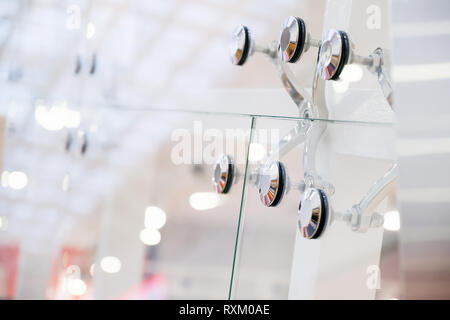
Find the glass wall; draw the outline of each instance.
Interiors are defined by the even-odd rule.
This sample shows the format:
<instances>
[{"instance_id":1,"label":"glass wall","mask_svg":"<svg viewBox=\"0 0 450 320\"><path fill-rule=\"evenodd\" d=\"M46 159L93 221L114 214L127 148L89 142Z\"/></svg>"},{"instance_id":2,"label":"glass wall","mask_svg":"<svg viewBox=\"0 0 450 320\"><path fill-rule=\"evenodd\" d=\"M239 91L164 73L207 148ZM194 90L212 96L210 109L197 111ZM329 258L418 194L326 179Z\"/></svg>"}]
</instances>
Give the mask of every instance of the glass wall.
<instances>
[{"instance_id":1,"label":"glass wall","mask_svg":"<svg viewBox=\"0 0 450 320\"><path fill-rule=\"evenodd\" d=\"M352 231L351 226L340 217L343 213L349 212L365 198L374 184L379 180L391 169L394 162L393 127L388 124L376 124L323 121L306 121L306 125L325 125L325 131L318 144L316 151L309 149L309 153L316 152L314 165L304 159L312 159L305 154L305 143L295 144L285 152L279 152L279 160L283 163L287 178L287 186L283 197L276 207L266 207L260 200L260 185L254 183L248 174L241 216L241 224L233 282L232 298L243 299L257 298L272 299L303 298L374 298L376 288L367 286L368 270L377 267L379 262L383 229L379 227L358 232ZM322 184L328 199L329 215L321 236L317 239L306 240L298 231L298 216L299 208L304 192L301 187L305 180L305 172L308 176L313 169L317 172L316 185ZM280 133L281 138L294 131L296 127L305 125L305 120L298 120L275 118L256 118L254 126L252 144L266 147L267 154L279 147L275 144L266 145L259 143L257 133L267 130ZM382 214L396 209L395 200L391 194L377 204L374 210ZM258 172L265 160L250 165L248 172Z\"/></svg>"},{"instance_id":2,"label":"glass wall","mask_svg":"<svg viewBox=\"0 0 450 320\"><path fill-rule=\"evenodd\" d=\"M448 128L447 97L437 99L437 93L448 92L448 66L446 52L449 6L441 0L423 18L424 6L417 0L404 1L411 10L387 0L327 0L239 1L129 0L21 0L0 2L0 254L0 299L359 299L446 296L448 290L431 286L448 278L448 261L444 258L449 236L447 182ZM240 23L248 28L239 55L248 49L245 65L230 65L229 54L232 31ZM315 75L339 70L338 78L325 80ZM338 41L326 41L328 32L339 35ZM288 64L283 51L299 59ZM403 178L396 195L397 170ZM425 55L419 44L431 42ZM424 294L411 293L408 288L419 288ZM297 21L287 31L285 21ZM417 265L427 255L429 263Z\"/></svg>"}]
</instances>

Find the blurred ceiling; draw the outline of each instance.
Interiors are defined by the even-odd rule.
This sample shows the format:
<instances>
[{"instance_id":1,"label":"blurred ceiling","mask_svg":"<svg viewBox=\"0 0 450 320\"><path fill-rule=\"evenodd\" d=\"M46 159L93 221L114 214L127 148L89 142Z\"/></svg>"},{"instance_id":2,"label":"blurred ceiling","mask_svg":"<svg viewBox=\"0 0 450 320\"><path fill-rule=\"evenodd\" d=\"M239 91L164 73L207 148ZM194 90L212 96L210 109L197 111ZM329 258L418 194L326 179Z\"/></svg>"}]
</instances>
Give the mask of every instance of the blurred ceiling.
<instances>
[{"instance_id":1,"label":"blurred ceiling","mask_svg":"<svg viewBox=\"0 0 450 320\"><path fill-rule=\"evenodd\" d=\"M23 231L22 226L33 221L29 236L34 239L39 239L63 220L68 229L72 226L70 217L85 216L95 212L104 197L120 183L126 169L145 162L146 157L168 138L169 127L163 125L173 114L158 113L145 116L141 113L126 111L134 106L184 109L191 96L190 105L202 104L204 95L209 90L228 88L279 88L280 84L274 71L264 57L256 57L249 62L245 70L232 67L228 60L228 44L231 32L236 24L244 23L251 27L257 42L266 43L276 38L283 20L299 6L294 0L268 1L262 7L258 1L223 1L139 0L127 1L105 0L88 1L32 0L27 1L3 0L0 4L0 69L2 93L0 100L0 115L6 116L8 132L5 150L4 170L8 172L18 171L26 173L29 180L26 189L3 188L0 199L2 214L15 213L9 220L18 219L23 223L11 223L8 231L19 236ZM82 142L81 134L88 137L88 154L82 158L79 154ZM73 149L64 153L64 146L70 137ZM227 105L218 103L206 107L221 110ZM64 117L73 122L69 126L58 123ZM312 21L311 29L320 28L321 23ZM34 224L36 215L43 226L37 228ZM67 218L61 218L60 211L71 213ZM307 7L313 11L314 6L302 4L303 11ZM152 136L152 143L148 143L148 136Z\"/></svg>"}]
</instances>

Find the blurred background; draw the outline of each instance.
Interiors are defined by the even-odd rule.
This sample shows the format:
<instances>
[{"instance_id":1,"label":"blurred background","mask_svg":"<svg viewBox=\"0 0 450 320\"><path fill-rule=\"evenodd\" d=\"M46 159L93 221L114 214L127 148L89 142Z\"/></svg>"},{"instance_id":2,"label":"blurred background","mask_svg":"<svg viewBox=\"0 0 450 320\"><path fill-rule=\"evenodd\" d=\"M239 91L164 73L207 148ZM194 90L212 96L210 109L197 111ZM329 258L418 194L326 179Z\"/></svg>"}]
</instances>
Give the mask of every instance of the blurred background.
<instances>
[{"instance_id":1,"label":"blurred background","mask_svg":"<svg viewBox=\"0 0 450 320\"><path fill-rule=\"evenodd\" d=\"M265 158L272 146L259 143L251 133L256 129L275 128L283 133L294 126L297 109L283 88L273 65L265 56L254 54L243 68L231 66L227 50L234 27L241 23L249 26L256 42L263 45L277 38L284 20L292 14L303 17L312 36L319 39L328 28L347 29L361 54L368 54L379 45L391 52L390 61L395 88L395 114L386 103L373 75L363 70L355 70L360 75L326 87L331 120L320 166L337 188L334 204L344 208L358 201L363 193L394 161L400 164L398 191L385 205L385 227L353 239L375 246L356 248L335 265L325 258L340 249L331 236L324 239L320 272L313 298L374 298L379 299L450 298L450 222L449 217L450 187L450 114L448 110L450 13L448 1L438 0L432 6L421 0L376 1L298 0L267 1L201 0L0 0L0 299L212 299L243 298L288 299L295 282L296 216L300 194L291 191L282 206L271 212L261 206L255 190L243 176L247 162L236 164L242 175L226 196L215 194L211 184L212 164L175 164L172 160L174 130L184 129L194 137L209 129L224 133L228 129L245 131L231 156L247 159L250 166ZM310 89L318 52L313 47L292 70L303 87ZM380 266L381 287L360 294L357 274L366 277L365 251L370 251L370 262ZM301 180L303 146L299 146L284 158L291 179ZM369 5L380 7L380 28L366 30ZM344 239L350 231L336 228L333 236ZM195 132L194 122L201 121L203 132ZM202 151L193 149L193 160Z\"/></svg>"}]
</instances>

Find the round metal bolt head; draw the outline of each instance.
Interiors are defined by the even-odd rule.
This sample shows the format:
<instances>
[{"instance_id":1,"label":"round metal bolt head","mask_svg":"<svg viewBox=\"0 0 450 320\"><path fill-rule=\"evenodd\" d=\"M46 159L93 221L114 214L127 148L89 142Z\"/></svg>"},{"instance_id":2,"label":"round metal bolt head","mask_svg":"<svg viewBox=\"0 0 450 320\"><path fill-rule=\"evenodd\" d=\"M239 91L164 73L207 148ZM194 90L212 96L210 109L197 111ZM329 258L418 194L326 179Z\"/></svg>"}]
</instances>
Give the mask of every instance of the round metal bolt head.
<instances>
[{"instance_id":1,"label":"round metal bolt head","mask_svg":"<svg viewBox=\"0 0 450 320\"><path fill-rule=\"evenodd\" d=\"M280 161L268 160L262 167L260 170L258 184L258 189L261 201L264 205L268 207L277 206L280 202L284 194L286 182L286 173L284 165Z\"/></svg>"},{"instance_id":2,"label":"round metal bolt head","mask_svg":"<svg viewBox=\"0 0 450 320\"><path fill-rule=\"evenodd\" d=\"M326 195L322 190L314 188L307 188L304 193L299 207L298 216L298 227L303 237L309 239L314 239L320 236L324 228L328 213L328 204Z\"/></svg>"},{"instance_id":3,"label":"round metal bolt head","mask_svg":"<svg viewBox=\"0 0 450 320\"><path fill-rule=\"evenodd\" d=\"M225 194L229 191L233 182L234 174L234 165L231 156L225 155L221 155L217 160L213 167L212 180L214 188L217 193L221 193Z\"/></svg>"},{"instance_id":4,"label":"round metal bolt head","mask_svg":"<svg viewBox=\"0 0 450 320\"><path fill-rule=\"evenodd\" d=\"M306 34L306 29L304 21L301 18L290 16L285 22L281 31L279 43L280 43L280 47L279 47L281 59L285 62L295 63L301 56L303 52L305 46Z\"/></svg>"},{"instance_id":5,"label":"round metal bolt head","mask_svg":"<svg viewBox=\"0 0 450 320\"><path fill-rule=\"evenodd\" d=\"M243 25L239 25L234 29L232 36L232 42L230 46L229 52L231 63L235 65L243 65L246 61L249 54L251 40L250 35L249 29Z\"/></svg>"},{"instance_id":6,"label":"round metal bolt head","mask_svg":"<svg viewBox=\"0 0 450 320\"><path fill-rule=\"evenodd\" d=\"M319 50L318 65L318 72L322 79L327 80L338 80L344 66L347 64L350 53L350 46L348 37L345 32L332 29L327 32L324 36Z\"/></svg>"}]
</instances>

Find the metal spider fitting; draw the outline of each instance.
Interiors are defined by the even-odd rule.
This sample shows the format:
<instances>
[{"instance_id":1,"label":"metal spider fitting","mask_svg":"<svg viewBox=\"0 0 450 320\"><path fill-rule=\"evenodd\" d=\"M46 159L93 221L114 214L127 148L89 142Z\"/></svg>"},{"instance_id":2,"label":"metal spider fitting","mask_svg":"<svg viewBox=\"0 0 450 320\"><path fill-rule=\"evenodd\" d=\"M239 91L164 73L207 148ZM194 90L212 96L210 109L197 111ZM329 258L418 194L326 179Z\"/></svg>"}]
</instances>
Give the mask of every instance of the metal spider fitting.
<instances>
[{"instance_id":1,"label":"metal spider fitting","mask_svg":"<svg viewBox=\"0 0 450 320\"><path fill-rule=\"evenodd\" d=\"M386 99L390 106L393 107L393 89L385 65L385 54L382 48L376 48L370 56L364 56L358 55L355 51L355 46L351 41L347 33L336 29L332 29L324 34L319 50L318 57L318 69L321 78L325 80L338 80L345 66L349 64L357 64L365 66L369 71L377 76L377 80Z\"/></svg>"}]
</instances>

